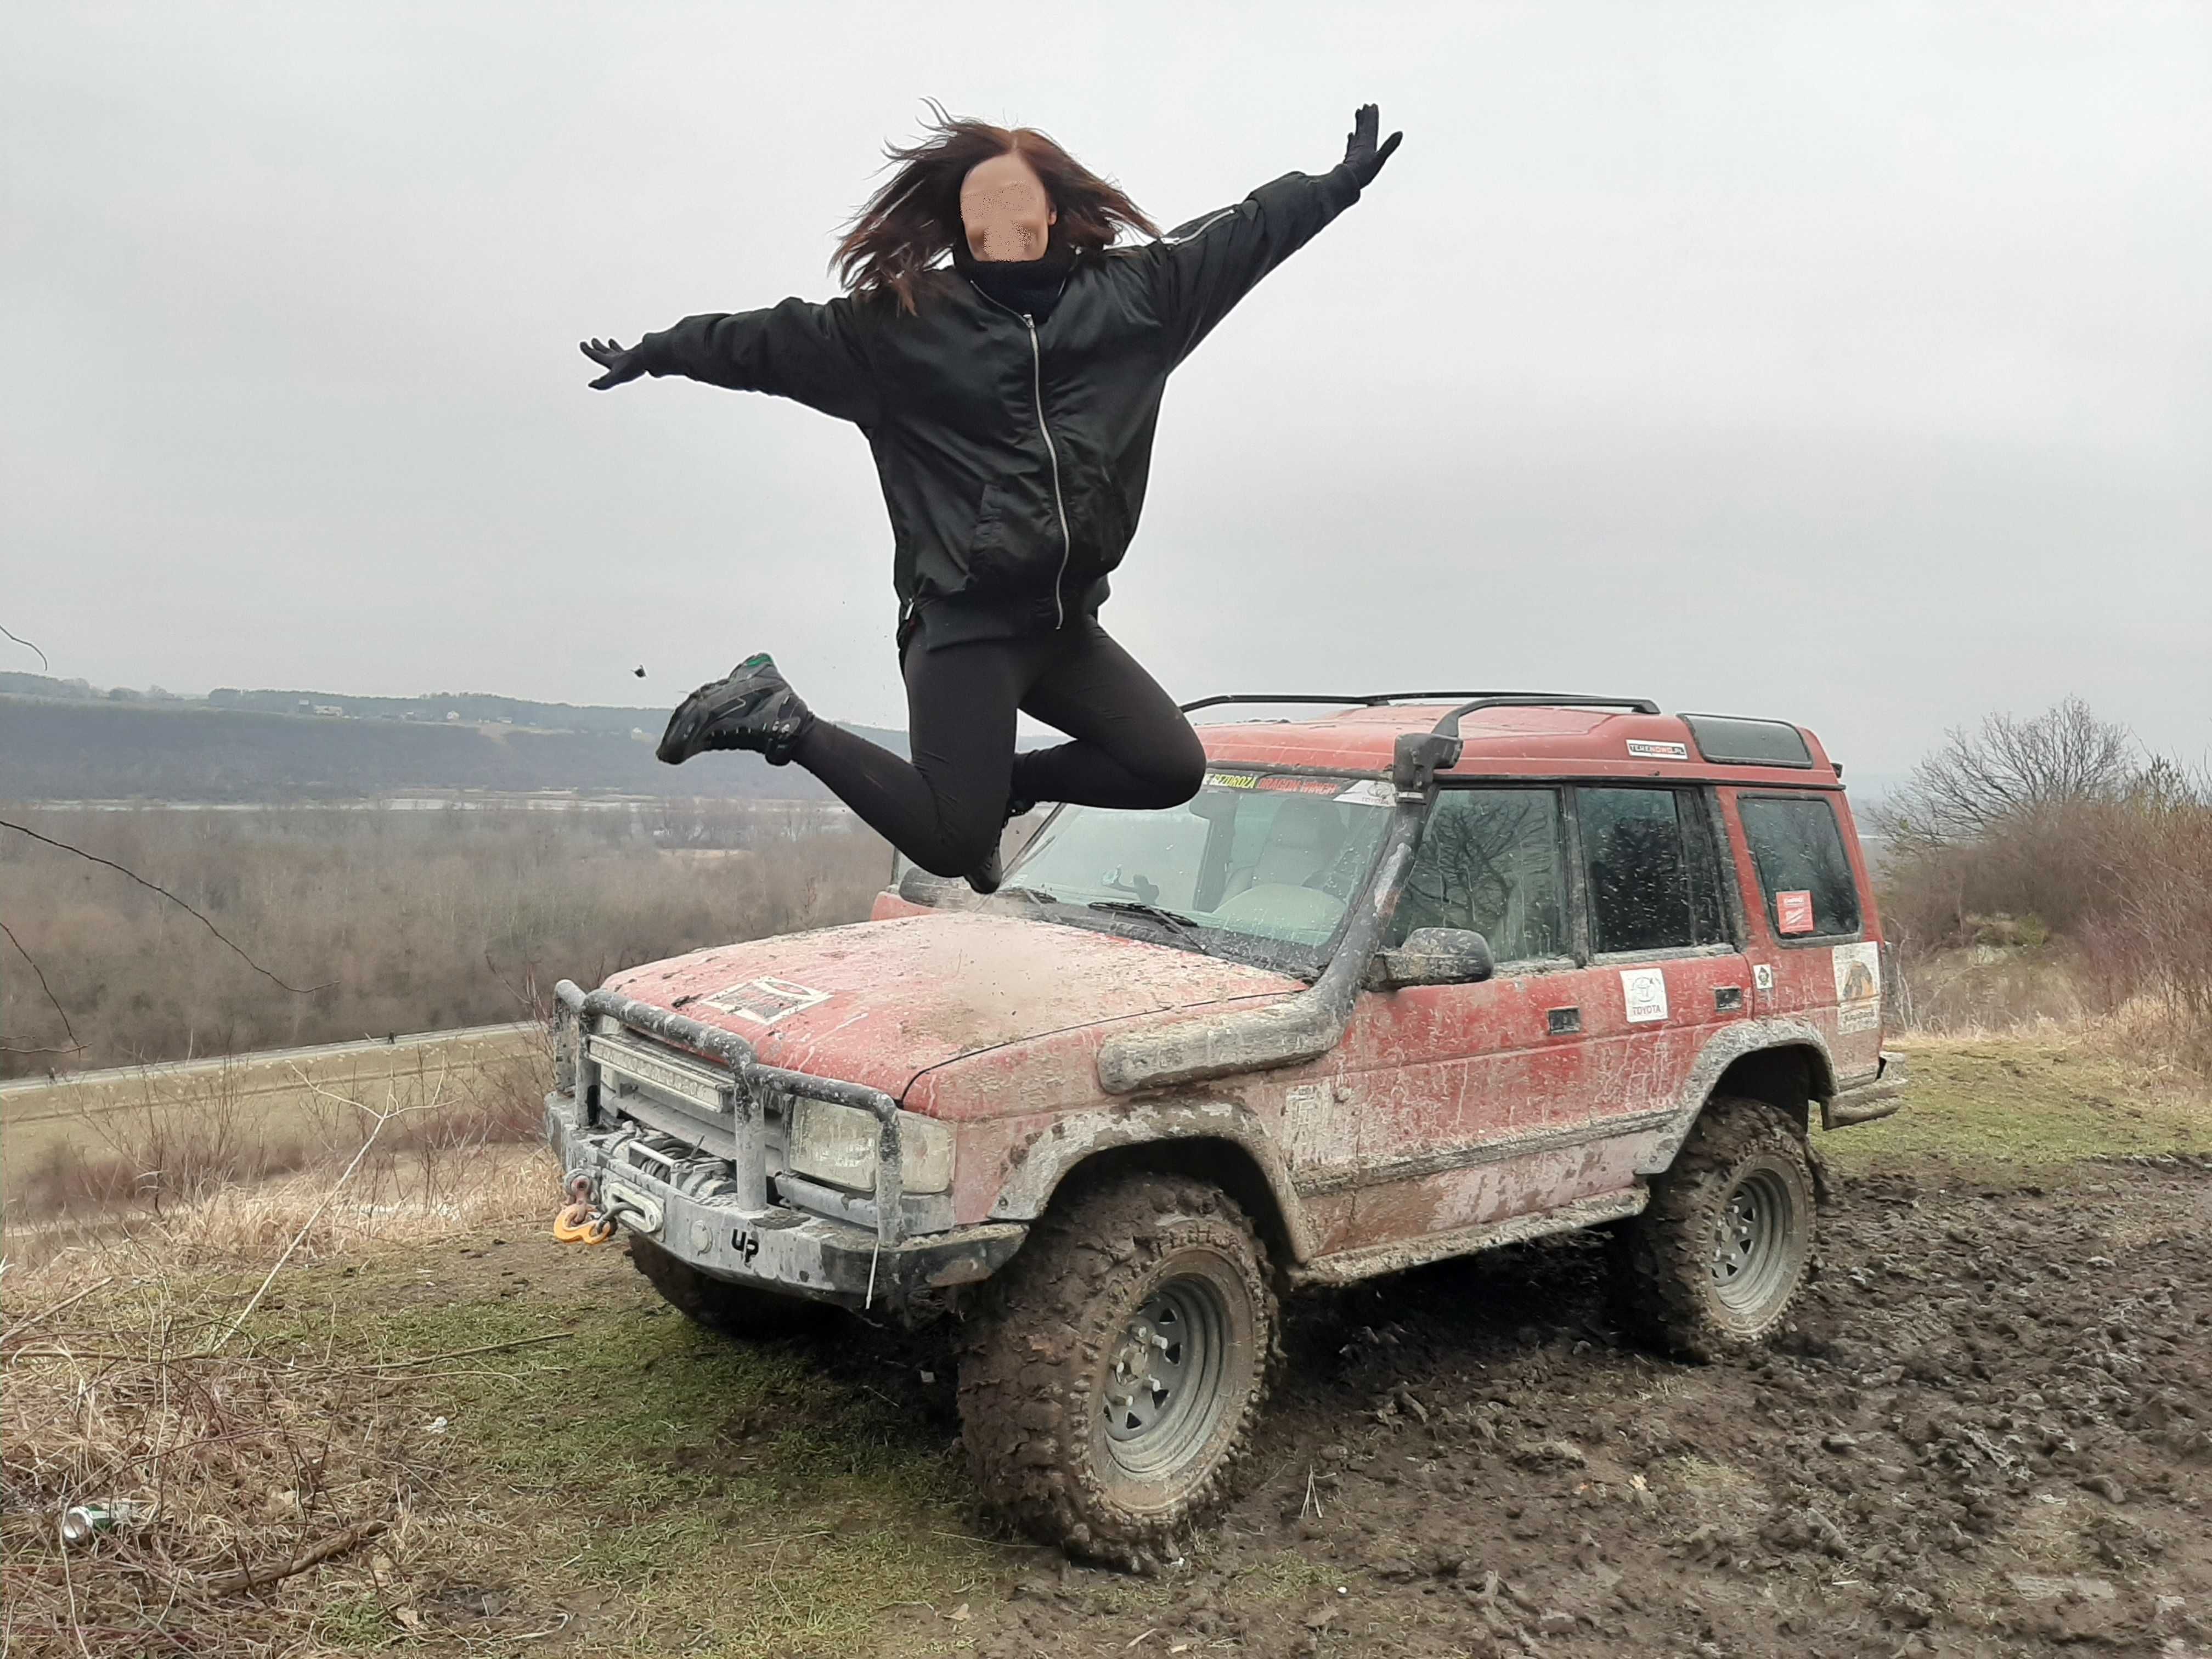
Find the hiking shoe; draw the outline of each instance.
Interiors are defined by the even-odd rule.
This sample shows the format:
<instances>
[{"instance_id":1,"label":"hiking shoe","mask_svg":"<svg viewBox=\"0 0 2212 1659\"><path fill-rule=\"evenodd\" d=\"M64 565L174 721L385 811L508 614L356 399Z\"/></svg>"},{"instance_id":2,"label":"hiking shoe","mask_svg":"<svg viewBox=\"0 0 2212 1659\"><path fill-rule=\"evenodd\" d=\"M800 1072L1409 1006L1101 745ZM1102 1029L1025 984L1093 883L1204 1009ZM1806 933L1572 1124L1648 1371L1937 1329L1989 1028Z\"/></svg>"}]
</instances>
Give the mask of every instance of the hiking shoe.
<instances>
[{"instance_id":1,"label":"hiking shoe","mask_svg":"<svg viewBox=\"0 0 2212 1659\"><path fill-rule=\"evenodd\" d=\"M1003 876L1002 859L995 843L981 862L965 874L965 879L971 889L979 895L988 896L995 893L1000 886Z\"/></svg>"},{"instance_id":2,"label":"hiking shoe","mask_svg":"<svg viewBox=\"0 0 2212 1659\"><path fill-rule=\"evenodd\" d=\"M964 877L972 890L980 895L988 896L999 890L1003 876L1002 860L998 843L994 842L987 857ZM1008 823L1034 810L1036 802L1011 798L1006 807L1006 819Z\"/></svg>"},{"instance_id":3,"label":"hiking shoe","mask_svg":"<svg viewBox=\"0 0 2212 1659\"><path fill-rule=\"evenodd\" d=\"M736 665L726 678L702 686L684 700L673 713L656 751L659 760L674 766L708 749L760 751L771 764L785 765L814 717L766 653L757 653Z\"/></svg>"}]
</instances>

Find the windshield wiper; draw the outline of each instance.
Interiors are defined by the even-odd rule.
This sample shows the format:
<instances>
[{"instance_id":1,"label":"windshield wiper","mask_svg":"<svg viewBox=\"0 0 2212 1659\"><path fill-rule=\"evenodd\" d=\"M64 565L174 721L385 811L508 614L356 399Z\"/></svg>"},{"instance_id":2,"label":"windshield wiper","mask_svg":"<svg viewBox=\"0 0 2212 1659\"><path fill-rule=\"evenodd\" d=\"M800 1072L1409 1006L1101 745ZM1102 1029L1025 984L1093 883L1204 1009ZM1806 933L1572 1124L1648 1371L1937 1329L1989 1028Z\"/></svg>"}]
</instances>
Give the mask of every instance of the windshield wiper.
<instances>
[{"instance_id":1,"label":"windshield wiper","mask_svg":"<svg viewBox=\"0 0 2212 1659\"><path fill-rule=\"evenodd\" d=\"M1095 900L1087 902L1087 908L1091 910L1136 915L1161 923L1188 935L1200 932L1200 925L1193 919L1170 909L1142 902L1121 900Z\"/></svg>"},{"instance_id":2,"label":"windshield wiper","mask_svg":"<svg viewBox=\"0 0 2212 1659\"><path fill-rule=\"evenodd\" d=\"M1056 903L1063 902L1058 896L1038 888L1012 884L1000 888L990 896L1017 899L1033 903Z\"/></svg>"}]
</instances>

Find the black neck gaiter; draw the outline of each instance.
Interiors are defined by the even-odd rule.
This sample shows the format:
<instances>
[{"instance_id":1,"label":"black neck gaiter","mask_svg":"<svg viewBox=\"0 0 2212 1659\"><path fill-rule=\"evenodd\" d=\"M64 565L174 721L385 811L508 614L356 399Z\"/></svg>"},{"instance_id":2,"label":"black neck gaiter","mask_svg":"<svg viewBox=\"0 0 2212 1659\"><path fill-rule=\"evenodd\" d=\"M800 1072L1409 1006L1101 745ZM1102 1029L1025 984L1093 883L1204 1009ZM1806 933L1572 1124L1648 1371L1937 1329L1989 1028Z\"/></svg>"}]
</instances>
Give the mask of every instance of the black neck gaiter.
<instances>
[{"instance_id":1,"label":"black neck gaiter","mask_svg":"<svg viewBox=\"0 0 2212 1659\"><path fill-rule=\"evenodd\" d=\"M1042 322L1049 315L1073 268L1075 257L1073 249L1054 246L1038 259L1025 261L986 261L975 259L964 245L955 246L952 257L956 268L992 301L1009 310Z\"/></svg>"}]
</instances>

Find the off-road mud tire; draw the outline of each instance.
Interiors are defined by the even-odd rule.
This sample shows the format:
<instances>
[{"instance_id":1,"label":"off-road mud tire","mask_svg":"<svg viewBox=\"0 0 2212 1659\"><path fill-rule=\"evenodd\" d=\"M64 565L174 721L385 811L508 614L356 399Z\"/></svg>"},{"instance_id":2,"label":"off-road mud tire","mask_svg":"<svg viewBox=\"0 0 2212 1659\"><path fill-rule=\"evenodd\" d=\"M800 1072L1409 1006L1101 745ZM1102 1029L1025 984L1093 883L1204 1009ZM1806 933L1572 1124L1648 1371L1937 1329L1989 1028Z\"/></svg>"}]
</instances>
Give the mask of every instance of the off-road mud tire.
<instances>
[{"instance_id":1,"label":"off-road mud tire","mask_svg":"<svg viewBox=\"0 0 2212 1659\"><path fill-rule=\"evenodd\" d=\"M1717 1097L1708 1103L1672 1168L1652 1182L1652 1198L1645 1211L1613 1231L1615 1292L1622 1318L1644 1340L1687 1358L1709 1361L1756 1346L1784 1324L1812 1271L1815 1229L1815 1186L1808 1152L1802 1137L1771 1104L1743 1098ZM1748 1303L1725 1296L1714 1270L1717 1236L1733 1196L1747 1186L1755 1200L1776 1212L1765 1281Z\"/></svg>"},{"instance_id":2,"label":"off-road mud tire","mask_svg":"<svg viewBox=\"0 0 2212 1659\"><path fill-rule=\"evenodd\" d=\"M732 1339L754 1339L775 1337L813 1328L827 1319L829 1310L821 1304L735 1284L704 1273L666 1250L633 1233L629 1237L629 1255L633 1265L672 1307L701 1326Z\"/></svg>"},{"instance_id":3,"label":"off-road mud tire","mask_svg":"<svg viewBox=\"0 0 2212 1659\"><path fill-rule=\"evenodd\" d=\"M1056 1200L1015 1259L991 1281L964 1340L958 1393L963 1432L974 1478L987 1502L1030 1535L1076 1554L1145 1572L1180 1553L1175 1544L1231 1498L1249 1456L1252 1431L1280 1360L1279 1320L1267 1252L1247 1215L1217 1187L1184 1176L1127 1175ZM1127 1467L1105 1428L1108 1378L1139 1314L1161 1297L1218 1296L1220 1375L1200 1398L1211 1401L1212 1422L1171 1468L1149 1475Z\"/></svg>"}]
</instances>

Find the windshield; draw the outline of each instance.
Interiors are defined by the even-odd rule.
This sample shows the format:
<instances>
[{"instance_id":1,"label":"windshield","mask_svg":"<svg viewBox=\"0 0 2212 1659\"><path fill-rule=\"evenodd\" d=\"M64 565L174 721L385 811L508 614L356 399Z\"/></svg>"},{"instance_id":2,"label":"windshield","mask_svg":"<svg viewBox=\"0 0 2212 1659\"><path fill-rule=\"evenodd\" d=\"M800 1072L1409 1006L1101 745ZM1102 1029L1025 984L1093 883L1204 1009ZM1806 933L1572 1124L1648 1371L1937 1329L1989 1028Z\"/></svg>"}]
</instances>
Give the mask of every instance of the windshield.
<instances>
[{"instance_id":1,"label":"windshield","mask_svg":"<svg viewBox=\"0 0 2212 1659\"><path fill-rule=\"evenodd\" d=\"M1390 820L1390 790L1381 780L1218 769L1208 772L1198 796L1180 807L1138 812L1068 805L1060 809L1013 863L1005 879L1014 896L1051 900L1058 920L1083 920L1294 972L1314 972L1369 875Z\"/></svg>"}]
</instances>

